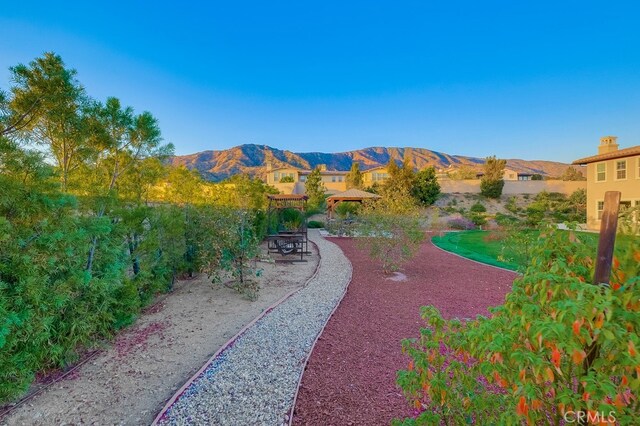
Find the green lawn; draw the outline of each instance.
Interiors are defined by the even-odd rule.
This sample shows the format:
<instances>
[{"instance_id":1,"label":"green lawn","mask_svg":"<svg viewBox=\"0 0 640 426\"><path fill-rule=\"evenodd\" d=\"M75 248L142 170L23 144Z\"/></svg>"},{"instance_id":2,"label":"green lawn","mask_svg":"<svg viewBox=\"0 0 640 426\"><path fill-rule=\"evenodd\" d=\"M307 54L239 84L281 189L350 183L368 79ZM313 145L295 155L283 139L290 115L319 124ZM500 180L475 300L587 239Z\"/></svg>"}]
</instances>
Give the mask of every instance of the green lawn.
<instances>
[{"instance_id":1,"label":"green lawn","mask_svg":"<svg viewBox=\"0 0 640 426\"><path fill-rule=\"evenodd\" d=\"M459 232L448 232L441 236L435 236L431 239L436 246L464 257L484 263L512 270L518 270L518 264L509 263L498 260L503 250L503 241L485 241L485 237L490 233L486 231L461 231Z\"/></svg>"},{"instance_id":2,"label":"green lawn","mask_svg":"<svg viewBox=\"0 0 640 426\"><path fill-rule=\"evenodd\" d=\"M508 248L503 249L505 242L502 240L495 240L486 238L490 233L489 231L469 231L451 232L447 233L442 236L434 236L432 240L435 245L443 249L457 254L464 257L484 263L512 270L518 270L519 266L518 262L507 262L499 260L504 250L508 256L514 252L509 252ZM593 253L596 254L598 237L598 234L580 232L582 241L593 246ZM531 233L537 237L540 231L526 231Z\"/></svg>"}]
</instances>

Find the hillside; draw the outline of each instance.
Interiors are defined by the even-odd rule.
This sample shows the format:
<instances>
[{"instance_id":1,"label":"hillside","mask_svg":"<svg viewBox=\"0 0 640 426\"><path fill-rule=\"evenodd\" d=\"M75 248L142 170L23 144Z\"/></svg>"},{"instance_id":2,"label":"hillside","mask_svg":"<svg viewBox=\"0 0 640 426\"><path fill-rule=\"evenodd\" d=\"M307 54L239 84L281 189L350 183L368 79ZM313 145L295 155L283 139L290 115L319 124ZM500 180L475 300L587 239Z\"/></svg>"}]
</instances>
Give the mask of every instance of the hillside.
<instances>
[{"instance_id":1,"label":"hillside","mask_svg":"<svg viewBox=\"0 0 640 426\"><path fill-rule=\"evenodd\" d=\"M440 170L449 167L468 167L479 171L485 159L441 153L422 148L396 148L374 147L339 153L323 153L319 152L299 153L273 148L265 145L246 144L225 150L200 152L194 154L174 157L170 160L172 165L183 165L190 169L196 169L206 178L213 181L220 181L234 174L243 173L254 175L262 175L266 169L266 163L270 161L274 167L292 166L298 168L310 169L324 163L329 170L349 170L353 161L359 162L362 170L385 165L393 158L401 163L406 157L417 170L432 165ZM508 159L507 167L519 172L536 173L545 176L560 176L570 164L548 161L532 161L517 159Z\"/></svg>"}]
</instances>

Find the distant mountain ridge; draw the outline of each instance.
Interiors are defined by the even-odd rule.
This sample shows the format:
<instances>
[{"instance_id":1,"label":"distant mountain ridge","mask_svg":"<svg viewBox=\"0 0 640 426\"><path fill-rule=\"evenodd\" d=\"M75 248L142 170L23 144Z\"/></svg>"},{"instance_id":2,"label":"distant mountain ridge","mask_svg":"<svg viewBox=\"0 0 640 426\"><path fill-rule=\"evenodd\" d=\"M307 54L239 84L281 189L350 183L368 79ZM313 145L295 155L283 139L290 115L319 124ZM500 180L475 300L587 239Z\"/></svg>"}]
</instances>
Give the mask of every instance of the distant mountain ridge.
<instances>
[{"instance_id":1,"label":"distant mountain ridge","mask_svg":"<svg viewBox=\"0 0 640 426\"><path fill-rule=\"evenodd\" d=\"M188 155L171 157L170 164L177 166L182 166L199 171L207 179L213 181L221 181L233 175L242 173L261 177L266 171L266 163L270 161L273 167L292 167L304 169L312 169L321 164L326 165L328 170L350 170L353 161L359 162L362 170L386 165L391 158L400 163L407 157L416 170L431 166L442 169L465 166L480 171L485 159L443 153L421 148L372 147L339 153L326 153L318 152L296 153L286 150L282 150L265 145L246 144L223 150L210 150ZM507 159L507 168L522 173L540 174L544 176L560 176L570 164L560 162L513 159Z\"/></svg>"}]
</instances>

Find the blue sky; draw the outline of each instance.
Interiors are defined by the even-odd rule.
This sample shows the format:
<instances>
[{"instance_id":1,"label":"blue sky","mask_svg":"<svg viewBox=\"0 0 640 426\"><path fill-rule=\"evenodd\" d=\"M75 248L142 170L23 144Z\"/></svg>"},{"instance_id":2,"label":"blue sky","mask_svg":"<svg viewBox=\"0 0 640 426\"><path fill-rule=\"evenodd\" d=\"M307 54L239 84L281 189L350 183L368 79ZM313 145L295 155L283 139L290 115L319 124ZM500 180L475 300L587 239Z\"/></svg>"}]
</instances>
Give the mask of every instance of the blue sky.
<instances>
[{"instance_id":1,"label":"blue sky","mask_svg":"<svg viewBox=\"0 0 640 426\"><path fill-rule=\"evenodd\" d=\"M160 121L165 140L175 144L178 155L254 142L295 151L342 151L372 146L414 146L460 155L569 161L595 153L600 135L614 134L622 147L640 145L640 3L631 1L362 1L321 1L205 2L187 5L176 2L142 2L129 0L104 2L68 1L9 2L0 8L0 87L8 88L9 66L28 62L45 51L54 51L79 72L77 76L94 98L118 97L137 111L150 110Z\"/></svg>"}]
</instances>

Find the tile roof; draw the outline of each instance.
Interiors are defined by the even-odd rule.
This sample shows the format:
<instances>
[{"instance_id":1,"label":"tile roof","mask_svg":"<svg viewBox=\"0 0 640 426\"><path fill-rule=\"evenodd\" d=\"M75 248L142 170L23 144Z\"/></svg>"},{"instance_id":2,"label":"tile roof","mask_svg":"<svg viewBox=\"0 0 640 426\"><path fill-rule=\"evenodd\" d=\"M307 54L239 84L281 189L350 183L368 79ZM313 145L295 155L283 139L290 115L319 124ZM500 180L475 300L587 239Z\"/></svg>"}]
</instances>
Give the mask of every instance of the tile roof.
<instances>
[{"instance_id":1,"label":"tile roof","mask_svg":"<svg viewBox=\"0 0 640 426\"><path fill-rule=\"evenodd\" d=\"M354 188L335 194L328 198L380 198L380 196L376 194L364 191L357 189Z\"/></svg>"},{"instance_id":2,"label":"tile roof","mask_svg":"<svg viewBox=\"0 0 640 426\"><path fill-rule=\"evenodd\" d=\"M573 165L580 165L592 163L601 161L614 159L632 156L636 155L640 155L640 145L632 147L618 150L607 153L592 156L579 159L572 162Z\"/></svg>"}]
</instances>

